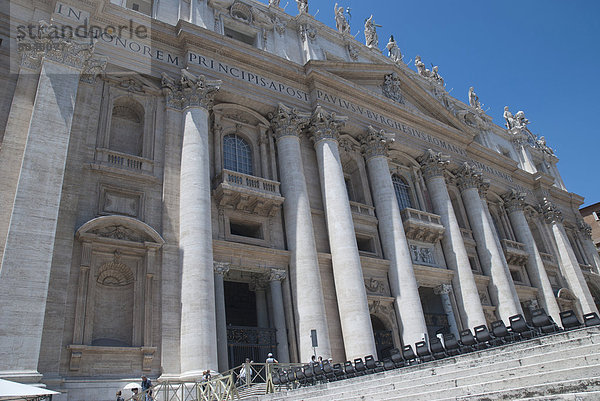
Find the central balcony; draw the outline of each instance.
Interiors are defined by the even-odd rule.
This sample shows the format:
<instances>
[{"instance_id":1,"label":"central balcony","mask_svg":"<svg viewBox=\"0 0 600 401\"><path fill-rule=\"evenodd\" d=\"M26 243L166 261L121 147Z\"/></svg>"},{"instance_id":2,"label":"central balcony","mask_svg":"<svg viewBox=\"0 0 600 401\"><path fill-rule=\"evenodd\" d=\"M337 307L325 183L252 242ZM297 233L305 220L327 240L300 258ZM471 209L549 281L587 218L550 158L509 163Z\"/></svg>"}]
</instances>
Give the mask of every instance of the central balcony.
<instances>
[{"instance_id":1,"label":"central balcony","mask_svg":"<svg viewBox=\"0 0 600 401\"><path fill-rule=\"evenodd\" d=\"M440 216L434 214L410 208L406 208L401 211L401 215L407 239L413 239L411 240L433 243L437 242L443 236L445 229L441 223Z\"/></svg>"},{"instance_id":2,"label":"central balcony","mask_svg":"<svg viewBox=\"0 0 600 401\"><path fill-rule=\"evenodd\" d=\"M501 242L504 253L508 264L511 265L524 265L527 261L529 255L525 250L524 244L514 241L507 239L502 239Z\"/></svg>"},{"instance_id":3,"label":"central balcony","mask_svg":"<svg viewBox=\"0 0 600 401\"><path fill-rule=\"evenodd\" d=\"M263 216L274 216L277 212L283 203L284 199L281 195L279 187L279 182L223 169L221 173L215 179L215 185L214 196L218 206L246 212Z\"/></svg>"}]
</instances>

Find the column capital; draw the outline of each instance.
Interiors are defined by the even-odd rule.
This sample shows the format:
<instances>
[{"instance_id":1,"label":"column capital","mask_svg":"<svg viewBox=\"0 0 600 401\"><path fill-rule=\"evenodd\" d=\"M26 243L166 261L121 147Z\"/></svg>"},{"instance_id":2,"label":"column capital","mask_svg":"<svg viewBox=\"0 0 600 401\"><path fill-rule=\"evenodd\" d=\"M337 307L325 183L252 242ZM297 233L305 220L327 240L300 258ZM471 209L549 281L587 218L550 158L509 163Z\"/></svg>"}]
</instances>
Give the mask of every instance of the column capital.
<instances>
[{"instance_id":1,"label":"column capital","mask_svg":"<svg viewBox=\"0 0 600 401\"><path fill-rule=\"evenodd\" d=\"M167 106L180 110L183 110L189 107L201 107L207 109L211 109L213 104L214 96L219 89L222 81L218 80L207 80L204 75L200 75L196 76L186 69L182 69L180 78L177 81L165 73L162 73L162 90L167 102Z\"/></svg>"},{"instance_id":2,"label":"column capital","mask_svg":"<svg viewBox=\"0 0 600 401\"><path fill-rule=\"evenodd\" d=\"M544 197L541 204L539 205L539 209L541 213L543 213L544 218L547 223L559 223L563 221L562 211L551 201L547 198Z\"/></svg>"},{"instance_id":3,"label":"column capital","mask_svg":"<svg viewBox=\"0 0 600 401\"><path fill-rule=\"evenodd\" d=\"M213 261L213 265L214 271L217 274L224 276L230 269L231 263L225 262L223 262Z\"/></svg>"},{"instance_id":4,"label":"column capital","mask_svg":"<svg viewBox=\"0 0 600 401\"><path fill-rule=\"evenodd\" d=\"M26 36L22 38L17 38L17 52L21 55L20 63L22 67L33 70L38 70L41 66L43 58L63 64L76 69L83 70L83 74L88 82L93 81L96 75L103 73L107 63L106 57L94 58L95 44L93 40L84 41L75 41L72 36L66 36L62 34L61 28L51 23L41 20L38 24L35 32L35 36Z\"/></svg>"},{"instance_id":5,"label":"column capital","mask_svg":"<svg viewBox=\"0 0 600 401\"><path fill-rule=\"evenodd\" d=\"M592 227L588 224L582 219L577 219L577 225L580 231L584 236L587 239L592 239Z\"/></svg>"},{"instance_id":6,"label":"column capital","mask_svg":"<svg viewBox=\"0 0 600 401\"><path fill-rule=\"evenodd\" d=\"M367 161L373 157L382 156L387 157L389 152L390 145L394 142L394 138L383 130L377 130L371 126L369 126L366 133L359 137L361 145L361 152Z\"/></svg>"},{"instance_id":7,"label":"column capital","mask_svg":"<svg viewBox=\"0 0 600 401\"><path fill-rule=\"evenodd\" d=\"M316 143L322 140L326 140L328 139L337 141L339 135L339 131L345 124L347 117L343 116L339 116L334 112L329 113L322 108L322 106L317 106L311 116L310 121L309 130L312 135L312 140Z\"/></svg>"},{"instance_id":8,"label":"column capital","mask_svg":"<svg viewBox=\"0 0 600 401\"><path fill-rule=\"evenodd\" d=\"M268 117L271 123L271 127L277 140L285 136L294 136L298 137L303 129L307 126L311 117L309 113L304 113L300 112L295 108L288 107L281 103L280 102L275 113L269 113Z\"/></svg>"},{"instance_id":9,"label":"column capital","mask_svg":"<svg viewBox=\"0 0 600 401\"><path fill-rule=\"evenodd\" d=\"M421 165L421 170L425 179L438 176L444 177L443 176L444 171L449 163L448 156L444 155L440 152L435 152L431 149L428 149L425 153L417 158L417 162Z\"/></svg>"},{"instance_id":10,"label":"column capital","mask_svg":"<svg viewBox=\"0 0 600 401\"><path fill-rule=\"evenodd\" d=\"M502 195L503 202L506 209L508 213L515 211L523 211L525 204L524 200L527 194L519 192L514 189L512 189Z\"/></svg>"},{"instance_id":11,"label":"column capital","mask_svg":"<svg viewBox=\"0 0 600 401\"><path fill-rule=\"evenodd\" d=\"M479 190L484 183L482 171L474 166L466 162L464 162L459 168L456 172L457 183L461 193L467 189L472 188Z\"/></svg>"},{"instance_id":12,"label":"column capital","mask_svg":"<svg viewBox=\"0 0 600 401\"><path fill-rule=\"evenodd\" d=\"M271 269L269 275L269 281L283 281L287 276L287 274L285 270L281 269Z\"/></svg>"},{"instance_id":13,"label":"column capital","mask_svg":"<svg viewBox=\"0 0 600 401\"><path fill-rule=\"evenodd\" d=\"M262 275L256 274L258 275L253 275L251 282L249 284L249 289L254 292L259 291L265 291L267 287L267 283L268 283L265 279L266 277Z\"/></svg>"},{"instance_id":14,"label":"column capital","mask_svg":"<svg viewBox=\"0 0 600 401\"><path fill-rule=\"evenodd\" d=\"M434 293L438 295L446 294L450 294L452 292L452 288L451 284L442 284L434 288Z\"/></svg>"}]
</instances>

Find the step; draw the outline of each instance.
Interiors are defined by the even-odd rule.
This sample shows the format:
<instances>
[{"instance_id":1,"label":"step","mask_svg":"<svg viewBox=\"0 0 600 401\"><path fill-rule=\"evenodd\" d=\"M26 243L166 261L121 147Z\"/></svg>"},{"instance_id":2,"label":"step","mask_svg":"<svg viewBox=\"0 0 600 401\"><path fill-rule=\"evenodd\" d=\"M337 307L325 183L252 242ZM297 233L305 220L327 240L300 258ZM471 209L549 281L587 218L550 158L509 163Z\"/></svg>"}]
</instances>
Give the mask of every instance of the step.
<instances>
[{"instance_id":1,"label":"step","mask_svg":"<svg viewBox=\"0 0 600 401\"><path fill-rule=\"evenodd\" d=\"M304 401L313 398L317 398L327 394L333 398L340 399L345 399L362 394L371 389L378 389L380 393L389 390L395 390L409 391L414 388L419 389L426 385L444 386L444 384L448 384L452 387L456 387L462 385L462 383L469 384L484 382L489 379L494 379L500 377L507 379L517 376L522 372L526 373L541 372L548 372L557 369L568 367L576 367L580 365L585 361L586 354L588 359L586 365L600 363L600 353L596 353L593 357L590 356L588 350L584 350L580 355L569 358L565 358L560 354L555 354L556 358L537 363L520 365L517 361L504 369L497 368L497 370L483 373L479 371L477 365L467 371L456 369L450 373L445 375L434 375L422 378L418 381L404 376L399 377L392 381L387 381L376 386L371 385L361 387L349 385L344 387L343 391L329 392L322 392L313 396L303 397ZM600 351L597 346L594 346L596 352ZM417 381L417 385L411 385Z\"/></svg>"},{"instance_id":2,"label":"step","mask_svg":"<svg viewBox=\"0 0 600 401\"><path fill-rule=\"evenodd\" d=\"M400 391L404 394L413 394L415 390L418 392L428 385L441 389L441 390L480 385L484 385L488 383L505 382L507 381L539 374L549 374L555 371L567 372L564 379L570 379L568 375L571 370L580 368L583 366L589 366L600 365L600 353L597 353L589 357L564 358L559 360L501 370L484 374L479 374L475 371L470 375L462 374L465 372L458 372L457 378L442 378L434 377L435 380L419 381L417 385L412 385L415 381L408 381L404 380L399 383L395 383L377 388L384 391L371 392L370 394L382 394ZM360 388L362 389L355 389L340 393L331 394L332 397L340 399L349 399L364 394L368 389ZM561 362L566 362L567 368ZM377 399L383 399L383 397Z\"/></svg>"},{"instance_id":3,"label":"step","mask_svg":"<svg viewBox=\"0 0 600 401\"><path fill-rule=\"evenodd\" d=\"M556 395L545 395L533 397L523 398L513 401L596 401L600 400L600 390L598 391L589 391L583 392L562 394Z\"/></svg>"},{"instance_id":4,"label":"step","mask_svg":"<svg viewBox=\"0 0 600 401\"><path fill-rule=\"evenodd\" d=\"M317 393L328 392L340 387L359 382L369 387L383 385L382 381L387 381L398 375L402 375L404 379L410 373L422 376L426 366L428 371L438 369L434 374L441 376L447 371L454 372L467 366L483 366L487 363L495 369L500 360L515 360L514 355L517 351L523 360L528 354L540 356L546 348L559 347L563 351L565 347L573 349L573 343L586 344L600 344L600 330L584 328L577 330L520 342L484 350L431 362L425 364L415 365L380 374L372 375L309 387L291 392L286 392L288 400L298 396L307 400L306 396L316 391ZM279 397L275 394L270 397L275 397ZM263 398L267 400L271 398Z\"/></svg>"},{"instance_id":5,"label":"step","mask_svg":"<svg viewBox=\"0 0 600 401\"><path fill-rule=\"evenodd\" d=\"M488 365L480 364L478 359L475 363L470 362L463 367L464 363L450 363L460 359L460 357L447 359L400 369L389 372L355 378L333 383L327 385L338 384L340 386L319 389L315 387L312 394L304 392L303 397L299 394L303 400L308 400L314 397L319 397L325 394L336 395L347 392L349 388L356 387L357 383L361 383L361 390L366 390L370 388L382 388L391 386L397 388L399 379L404 383L410 383L418 379L421 386L430 382L438 382L444 378L464 377L469 372L475 372L479 377L483 374L497 374L501 366L507 369L528 366L540 362L548 363L558 359L564 359L564 348L541 354L536 354L523 358L515 358L512 354L512 359ZM587 355L600 348L597 344L592 344L569 349L569 354L572 358L581 355ZM296 394L287 391L288 400L293 399ZM491 362L497 359L491 358ZM394 371L394 375L388 375ZM441 364L445 365L443 370Z\"/></svg>"},{"instance_id":6,"label":"step","mask_svg":"<svg viewBox=\"0 0 600 401\"><path fill-rule=\"evenodd\" d=\"M497 392L473 395L451 399L458 401L480 401L484 397L495 400L533 401L570 400L583 399L600 400L600 377L592 377L584 379L579 379L549 383L523 388L512 388Z\"/></svg>"},{"instance_id":7,"label":"step","mask_svg":"<svg viewBox=\"0 0 600 401\"><path fill-rule=\"evenodd\" d=\"M373 400L390 401L399 401L403 400L418 401L424 401L450 399L476 401L501 399L503 398L493 398L493 394L502 394L510 389L514 389L515 393L522 390L546 385L546 388L550 388L554 385L567 381L576 381L581 379L569 379L568 376L574 376L592 378L600 378L600 365L584 366L577 368L566 369L549 372L543 372L530 375L523 377L516 377L509 380L504 379L485 383L464 385L459 387L449 388L443 388L432 391L428 389L419 393L414 393L408 394L402 393L400 396L397 391L390 391L383 393L377 393L369 394L368 398ZM364 398L355 396L354 398L343 398L346 400L360 400ZM503 399L511 400L517 397L511 397Z\"/></svg>"}]
</instances>

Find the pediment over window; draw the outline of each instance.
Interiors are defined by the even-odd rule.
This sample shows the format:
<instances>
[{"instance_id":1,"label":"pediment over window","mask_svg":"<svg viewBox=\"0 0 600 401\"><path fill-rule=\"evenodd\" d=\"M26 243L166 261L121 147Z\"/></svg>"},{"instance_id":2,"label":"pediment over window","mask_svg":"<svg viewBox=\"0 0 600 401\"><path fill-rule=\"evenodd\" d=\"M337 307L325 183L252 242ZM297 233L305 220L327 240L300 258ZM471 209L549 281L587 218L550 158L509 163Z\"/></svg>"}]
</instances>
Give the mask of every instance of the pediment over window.
<instances>
[{"instance_id":1,"label":"pediment over window","mask_svg":"<svg viewBox=\"0 0 600 401\"><path fill-rule=\"evenodd\" d=\"M76 234L77 238L94 240L95 239L114 240L144 243L153 243L161 246L164 242L161 236L151 227L142 221L132 218L124 216L104 216L93 219L87 222L80 227Z\"/></svg>"}]
</instances>

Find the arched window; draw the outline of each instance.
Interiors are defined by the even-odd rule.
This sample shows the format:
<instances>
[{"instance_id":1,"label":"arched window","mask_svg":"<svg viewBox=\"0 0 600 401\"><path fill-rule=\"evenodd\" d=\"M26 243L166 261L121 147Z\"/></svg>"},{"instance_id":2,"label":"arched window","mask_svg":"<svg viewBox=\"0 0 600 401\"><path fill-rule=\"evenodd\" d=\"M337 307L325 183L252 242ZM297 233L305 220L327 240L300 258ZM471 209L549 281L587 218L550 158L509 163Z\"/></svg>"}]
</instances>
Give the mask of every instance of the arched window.
<instances>
[{"instance_id":1,"label":"arched window","mask_svg":"<svg viewBox=\"0 0 600 401\"><path fill-rule=\"evenodd\" d=\"M234 134L224 136L223 143L224 167L225 169L249 175L253 175L252 160L252 154L250 145L242 138Z\"/></svg>"},{"instance_id":2,"label":"arched window","mask_svg":"<svg viewBox=\"0 0 600 401\"><path fill-rule=\"evenodd\" d=\"M142 156L144 121L144 108L137 102L127 98L120 98L115 101L112 112L109 148L116 151L137 156Z\"/></svg>"},{"instance_id":3,"label":"arched window","mask_svg":"<svg viewBox=\"0 0 600 401\"><path fill-rule=\"evenodd\" d=\"M408 207L411 208L413 207L410 196L410 186L406 182L404 178L400 176L394 174L392 177L392 181L393 183L396 196L400 209L402 210Z\"/></svg>"}]
</instances>

